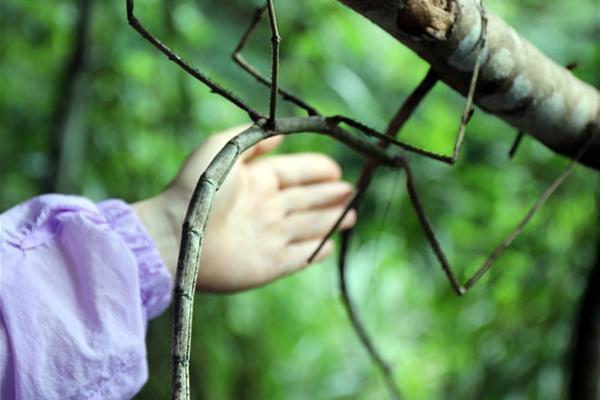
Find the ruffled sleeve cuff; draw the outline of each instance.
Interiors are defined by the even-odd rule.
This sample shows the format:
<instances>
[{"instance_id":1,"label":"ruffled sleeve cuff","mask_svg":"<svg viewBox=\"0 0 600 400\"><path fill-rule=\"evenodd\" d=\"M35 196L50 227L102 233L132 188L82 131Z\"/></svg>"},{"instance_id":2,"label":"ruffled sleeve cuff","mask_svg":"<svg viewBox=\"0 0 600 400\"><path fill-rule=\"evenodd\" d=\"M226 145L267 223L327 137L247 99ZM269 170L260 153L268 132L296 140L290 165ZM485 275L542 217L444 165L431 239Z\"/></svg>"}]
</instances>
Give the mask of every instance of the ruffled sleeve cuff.
<instances>
[{"instance_id":1,"label":"ruffled sleeve cuff","mask_svg":"<svg viewBox=\"0 0 600 400\"><path fill-rule=\"evenodd\" d=\"M172 289L172 278L154 243L131 207L121 200L112 199L100 202L97 206L106 219L111 229L117 233L131 251L137 261L142 304L149 320L161 314L170 305Z\"/></svg>"}]
</instances>

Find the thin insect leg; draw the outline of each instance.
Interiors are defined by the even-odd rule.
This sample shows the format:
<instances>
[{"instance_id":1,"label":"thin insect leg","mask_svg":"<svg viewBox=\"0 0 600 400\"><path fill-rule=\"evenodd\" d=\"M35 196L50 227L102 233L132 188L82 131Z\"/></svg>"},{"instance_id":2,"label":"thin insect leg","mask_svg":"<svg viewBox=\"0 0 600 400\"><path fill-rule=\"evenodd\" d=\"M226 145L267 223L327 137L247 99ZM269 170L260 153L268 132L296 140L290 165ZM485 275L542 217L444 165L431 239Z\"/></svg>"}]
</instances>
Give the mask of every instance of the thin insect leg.
<instances>
[{"instance_id":1,"label":"thin insect leg","mask_svg":"<svg viewBox=\"0 0 600 400\"><path fill-rule=\"evenodd\" d=\"M388 125L385 136L392 137L397 134L424 98L430 91L438 80L437 76L433 70L429 68L428 72L421 82L405 100ZM368 189L374 171L380 164L375 160L370 160L365 166L362 173L355 186L357 190L340 216L332 226L311 256L309 257L308 262L312 262L325 243L335 232L348 212L359 205L361 196ZM380 147L384 148L388 146L389 142L381 140Z\"/></svg>"},{"instance_id":2,"label":"thin insect leg","mask_svg":"<svg viewBox=\"0 0 600 400\"><path fill-rule=\"evenodd\" d=\"M262 18L264 14L267 9L266 3L263 7L257 8L253 16L249 26L247 28L240 39L231 56L233 60L237 62L236 57L241 57L241 52L249 39L252 33Z\"/></svg>"},{"instance_id":3,"label":"thin insect leg","mask_svg":"<svg viewBox=\"0 0 600 400\"><path fill-rule=\"evenodd\" d=\"M565 65L565 68L570 71L572 71L578 68L579 66L579 64L576 60Z\"/></svg>"},{"instance_id":4,"label":"thin insect leg","mask_svg":"<svg viewBox=\"0 0 600 400\"><path fill-rule=\"evenodd\" d=\"M346 260L353 232L353 228L342 232L338 262L339 282L340 292L342 296L342 302L350 320L354 330L362 344L381 373L392 399L397 400L401 399L401 395L399 389L394 381L391 369L380 354L376 348L355 310L348 292L346 276Z\"/></svg>"},{"instance_id":5,"label":"thin insect leg","mask_svg":"<svg viewBox=\"0 0 600 400\"><path fill-rule=\"evenodd\" d=\"M273 0L267 0L269 18L271 33L272 33L271 40L271 90L269 112L269 118L267 122L267 128L275 128L276 106L277 102L278 84L279 58L279 47L281 39L278 30L274 5Z\"/></svg>"},{"instance_id":6,"label":"thin insect leg","mask_svg":"<svg viewBox=\"0 0 600 400\"><path fill-rule=\"evenodd\" d=\"M406 159L402 166L402 168L406 175L406 185L410 200L431 247L435 254L454 291L459 295L463 295L465 293L465 289L459 282L457 278L454 274L441 247L426 215L418 194L416 190L412 173Z\"/></svg>"},{"instance_id":7,"label":"thin insect leg","mask_svg":"<svg viewBox=\"0 0 600 400\"><path fill-rule=\"evenodd\" d=\"M461 117L460 127L455 141L453 153L451 157L430 152L396 140L388 138L383 134L363 124L348 117L342 116L337 116L331 117L331 122L336 123L343 122L358 129L368 135L384 140L405 150L411 152L452 165L458 160L464 138L466 127L473 114L473 100L479 74L483 52L485 47L487 30L487 19L483 7L481 7L481 36L478 47L476 60L471 77L465 104Z\"/></svg>"},{"instance_id":8,"label":"thin insect leg","mask_svg":"<svg viewBox=\"0 0 600 400\"><path fill-rule=\"evenodd\" d=\"M508 155L509 159L512 159L516 153L517 150L524 136L524 132L522 131L518 131L514 141L509 151Z\"/></svg>"},{"instance_id":9,"label":"thin insect leg","mask_svg":"<svg viewBox=\"0 0 600 400\"><path fill-rule=\"evenodd\" d=\"M389 137L397 137L401 129L427 94L428 94L439 80L437 75L431 67L426 75L415 89L406 99L391 120L386 130L385 135ZM387 146L388 144L382 141L381 146Z\"/></svg>"},{"instance_id":10,"label":"thin insect leg","mask_svg":"<svg viewBox=\"0 0 600 400\"><path fill-rule=\"evenodd\" d=\"M252 19L250 24L234 50L231 56L234 62L253 77L259 82L268 87L271 87L271 81L263 75L246 60L241 53L250 36L267 9L267 4L261 8L257 9ZM316 108L312 106L297 96L279 87L278 89L278 93L284 101L288 101L305 110L309 116L320 115Z\"/></svg>"},{"instance_id":11,"label":"thin insect leg","mask_svg":"<svg viewBox=\"0 0 600 400\"><path fill-rule=\"evenodd\" d=\"M409 152L415 153L426 157L432 159L443 162L447 164L452 164L452 158L448 156L442 155L425 150L405 143L384 134L360 122L348 117L340 115L335 115L337 116L328 117L328 121L332 124L344 123L357 129L368 136L376 138L391 145L393 145L403 149Z\"/></svg>"},{"instance_id":12,"label":"thin insect leg","mask_svg":"<svg viewBox=\"0 0 600 400\"><path fill-rule=\"evenodd\" d=\"M474 286L480 279L491 267L494 262L514 240L522 231L535 214L556 190L572 172L577 162L592 141L593 135L592 134L573 160L568 165L565 169L547 188L542 195L530 209L520 222L513 230L494 250L488 257L483 264L465 284L465 291Z\"/></svg>"},{"instance_id":13,"label":"thin insect leg","mask_svg":"<svg viewBox=\"0 0 600 400\"><path fill-rule=\"evenodd\" d=\"M376 163L370 162L365 168L356 186L358 188L339 217L328 231L317 247L306 261L311 263L329 238L333 235L340 225L343 220L350 210L357 208L365 191L368 184L371 180L376 167Z\"/></svg>"},{"instance_id":14,"label":"thin insect leg","mask_svg":"<svg viewBox=\"0 0 600 400\"><path fill-rule=\"evenodd\" d=\"M440 245L423 208L416 190L412 173L408 164L405 159L402 167L406 174L406 183L410 199L413 206L430 245L435 254L437 259L455 291L459 295L463 295L478 282L483 275L489 270L495 261L506 249L522 231L535 214L547 200L570 174L574 167L591 143L595 134L591 134L577 154L562 173L550 184L543 194L530 209L524 217L505 239L497 246L487 258L479 269L467 281L464 286L460 284L453 272L451 267Z\"/></svg>"},{"instance_id":15,"label":"thin insect leg","mask_svg":"<svg viewBox=\"0 0 600 400\"><path fill-rule=\"evenodd\" d=\"M214 93L218 94L248 113L251 119L255 122L262 118L267 118L252 108L230 91L224 88L207 76L192 66L160 41L145 29L141 23L134 14L134 0L126 0L126 6L128 22L142 37L157 48L172 61L188 73L207 86Z\"/></svg>"},{"instance_id":16,"label":"thin insect leg","mask_svg":"<svg viewBox=\"0 0 600 400\"><path fill-rule=\"evenodd\" d=\"M462 146L467 125L473 114L473 100L476 87L478 81L479 75L483 52L486 44L487 26L487 18L483 6L480 7L481 19L481 36L479 43L478 51L470 82L465 104L461 118L459 130L455 141L453 153L450 164L454 164L458 159Z\"/></svg>"}]
</instances>

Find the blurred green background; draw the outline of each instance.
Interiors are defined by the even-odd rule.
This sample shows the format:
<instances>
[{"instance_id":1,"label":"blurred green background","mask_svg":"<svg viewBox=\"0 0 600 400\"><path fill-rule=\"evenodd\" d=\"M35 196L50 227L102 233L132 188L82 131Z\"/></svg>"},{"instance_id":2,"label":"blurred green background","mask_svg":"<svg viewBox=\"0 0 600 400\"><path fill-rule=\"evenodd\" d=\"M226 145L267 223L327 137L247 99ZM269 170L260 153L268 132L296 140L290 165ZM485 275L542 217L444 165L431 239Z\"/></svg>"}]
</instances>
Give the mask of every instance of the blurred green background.
<instances>
[{"instance_id":1,"label":"blurred green background","mask_svg":"<svg viewBox=\"0 0 600 400\"><path fill-rule=\"evenodd\" d=\"M365 202L349 265L350 287L360 314L386 359L393 365L395 378L407 399L558 399L564 395L570 338L578 299L593 261L599 230L599 181L597 173L579 166L482 282L464 298L455 297L428 247L403 189L404 177L382 168ZM127 25L124 1L1 1L1 153L2 186L1 211L35 195L56 190L101 200L112 196L134 202L158 193L175 173L185 156L209 134L248 121L244 114L179 70ZM198 295L195 310L192 373L194 399L386 399L382 381L359 344L340 305L335 264L330 260L303 273L250 292L231 296ZM281 83L329 114L344 113L381 129L403 99L426 73L426 64L366 20L332 0L277 1L282 42ZM473 271L568 162L527 137L513 162L505 157L515 134L509 126L478 111L468 128L461 161L452 168L412 155L418 188L448 257L463 277ZM230 62L229 55L260 1L138 0L136 11L148 28L186 58L264 111L268 106L268 92ZM487 5L559 63L579 62L578 76L597 86L600 82L598 6L596 1L486 1ZM434 151L450 153L464 99L439 84L403 131L403 139ZM150 323L148 334L150 378L139 399L166 398L169 392L170 312ZM358 177L361 159L330 139L312 134L288 138L280 151L324 151L342 164L346 180ZM263 71L269 71L268 24L263 23L243 54ZM281 102L280 115L302 114ZM89 23L78 24L83 7L88 9ZM78 44L82 45L80 58L72 56Z\"/></svg>"}]
</instances>

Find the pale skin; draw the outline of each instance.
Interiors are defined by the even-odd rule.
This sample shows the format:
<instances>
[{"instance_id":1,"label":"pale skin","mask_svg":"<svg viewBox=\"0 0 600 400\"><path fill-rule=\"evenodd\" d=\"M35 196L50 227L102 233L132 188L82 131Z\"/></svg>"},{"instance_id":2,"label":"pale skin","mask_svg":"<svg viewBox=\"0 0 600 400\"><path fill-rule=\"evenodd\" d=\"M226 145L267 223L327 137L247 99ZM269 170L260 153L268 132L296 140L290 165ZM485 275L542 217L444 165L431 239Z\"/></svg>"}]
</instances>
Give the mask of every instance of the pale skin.
<instances>
[{"instance_id":1,"label":"pale skin","mask_svg":"<svg viewBox=\"0 0 600 400\"><path fill-rule=\"evenodd\" d=\"M245 152L232 170L215 198L207 226L201 257L197 289L210 292L236 292L260 286L309 266L307 260L342 212L353 190L350 184L341 180L341 169L335 161L324 155L316 153L301 153L286 155L262 156L281 143L282 137L278 136L261 142ZM132 204L134 209L157 246L163 259L174 276L176 268L182 226L188 204L199 177L213 158L229 139L242 131L242 126L211 137L195 150L184 163L177 175L164 191L152 198ZM333 252L333 243L329 240L313 262L321 261ZM339 228L346 229L354 225L357 215L350 211Z\"/></svg>"}]
</instances>

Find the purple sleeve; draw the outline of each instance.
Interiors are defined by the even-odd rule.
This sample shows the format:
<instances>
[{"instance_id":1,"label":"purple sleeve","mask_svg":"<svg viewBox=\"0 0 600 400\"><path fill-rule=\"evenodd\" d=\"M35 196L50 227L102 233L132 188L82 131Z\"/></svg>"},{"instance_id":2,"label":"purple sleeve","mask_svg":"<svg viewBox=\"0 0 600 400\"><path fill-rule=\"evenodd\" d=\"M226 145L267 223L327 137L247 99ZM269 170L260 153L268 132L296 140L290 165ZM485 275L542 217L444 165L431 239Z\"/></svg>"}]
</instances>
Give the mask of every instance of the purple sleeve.
<instances>
[{"instance_id":1,"label":"purple sleeve","mask_svg":"<svg viewBox=\"0 0 600 400\"><path fill-rule=\"evenodd\" d=\"M171 278L155 247L131 208L122 201L110 200L97 205L81 197L58 195L43 195L0 214L1 233L0 240L0 399L129 399L138 392L147 379L145 336L147 321L164 311L170 302Z\"/></svg>"}]
</instances>

